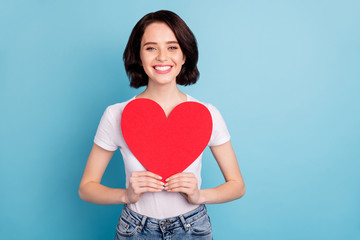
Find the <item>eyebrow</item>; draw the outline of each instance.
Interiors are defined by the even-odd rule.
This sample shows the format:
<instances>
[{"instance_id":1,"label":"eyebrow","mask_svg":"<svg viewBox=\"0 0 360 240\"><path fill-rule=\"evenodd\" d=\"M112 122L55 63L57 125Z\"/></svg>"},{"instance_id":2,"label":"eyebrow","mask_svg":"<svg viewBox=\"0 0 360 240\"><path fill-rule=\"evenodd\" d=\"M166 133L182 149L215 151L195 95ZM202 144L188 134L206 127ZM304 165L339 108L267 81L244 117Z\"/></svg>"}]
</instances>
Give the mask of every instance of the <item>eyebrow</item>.
<instances>
[{"instance_id":1,"label":"eyebrow","mask_svg":"<svg viewBox=\"0 0 360 240\"><path fill-rule=\"evenodd\" d=\"M150 45L155 45L158 43L154 42L147 42L143 44L143 46ZM169 42L165 42L168 44L180 44L176 41L167 41Z\"/></svg>"}]
</instances>

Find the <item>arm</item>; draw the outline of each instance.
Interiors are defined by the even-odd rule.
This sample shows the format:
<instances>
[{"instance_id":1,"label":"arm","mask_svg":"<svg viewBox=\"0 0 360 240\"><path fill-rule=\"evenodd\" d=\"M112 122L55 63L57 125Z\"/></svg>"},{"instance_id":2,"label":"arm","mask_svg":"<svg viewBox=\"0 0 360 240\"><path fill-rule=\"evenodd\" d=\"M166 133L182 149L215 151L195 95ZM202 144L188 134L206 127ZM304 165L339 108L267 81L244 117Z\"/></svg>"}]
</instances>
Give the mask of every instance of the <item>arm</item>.
<instances>
[{"instance_id":1,"label":"arm","mask_svg":"<svg viewBox=\"0 0 360 240\"><path fill-rule=\"evenodd\" d=\"M143 192L155 192L160 191L164 188L162 182L158 180L159 176L147 171L141 172L133 172L129 180L129 185L128 189L120 189L110 188L100 184L102 177L109 162L112 157L114 152L106 150L94 144L87 162L85 169L79 188L79 192L80 198L86 201L97 204L114 204L133 203L138 201Z\"/></svg>"},{"instance_id":2,"label":"arm","mask_svg":"<svg viewBox=\"0 0 360 240\"><path fill-rule=\"evenodd\" d=\"M221 145L212 147L210 148L218 164L225 179L225 183L217 187L208 189L198 190L197 181L195 177L192 173L183 173L177 174L169 178L168 183L165 189L169 191L184 193L190 203L197 204L208 204L228 202L242 197L245 193L245 186L237 161L235 154L230 141L229 141Z\"/></svg>"},{"instance_id":3,"label":"arm","mask_svg":"<svg viewBox=\"0 0 360 240\"><path fill-rule=\"evenodd\" d=\"M225 183L215 188L200 190L200 198L203 203L219 203L228 202L242 197L245 193L245 187L244 183L237 160L236 156L233 149L230 141L218 146L210 147L211 150L220 168L225 180Z\"/></svg>"},{"instance_id":4,"label":"arm","mask_svg":"<svg viewBox=\"0 0 360 240\"><path fill-rule=\"evenodd\" d=\"M114 152L106 150L94 144L90 153L79 188L79 197L85 201L97 204L121 204L125 202L125 189L118 189L110 188L100 184L103 175L108 164L112 157Z\"/></svg>"}]
</instances>

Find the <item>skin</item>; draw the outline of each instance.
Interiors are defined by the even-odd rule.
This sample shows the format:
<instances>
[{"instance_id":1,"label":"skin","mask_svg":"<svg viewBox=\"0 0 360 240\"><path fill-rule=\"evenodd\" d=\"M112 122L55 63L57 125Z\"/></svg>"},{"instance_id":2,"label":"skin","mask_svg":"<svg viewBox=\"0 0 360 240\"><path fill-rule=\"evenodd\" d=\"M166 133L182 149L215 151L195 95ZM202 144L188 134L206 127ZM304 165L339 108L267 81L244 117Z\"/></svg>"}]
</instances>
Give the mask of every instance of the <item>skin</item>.
<instances>
[{"instance_id":1,"label":"skin","mask_svg":"<svg viewBox=\"0 0 360 240\"><path fill-rule=\"evenodd\" d=\"M127 189L110 188L100 184L102 177L109 162L112 157L114 152L106 150L94 144L90 153L79 188L79 195L83 200L97 204L112 204L135 203L139 200L142 194L146 192L158 192L164 190L170 192L180 192L191 204L208 204L228 202L242 197L245 193L245 187L235 154L230 141L221 145L210 148L220 168L226 182L214 188L200 190L198 186L197 180L193 173L179 173L172 176L167 179L165 184L160 181L161 177L148 171L133 172L129 179L129 185ZM149 78L148 85L144 92L140 93L136 98L148 98L157 102L164 110L167 116L170 114L171 110L179 104L187 100L187 96L177 88L176 79L186 58L183 54L175 36L171 29L164 23L157 22L151 24L146 28L141 42L140 57L144 69ZM171 66L171 71L164 73L166 71L156 71L153 66Z\"/></svg>"}]
</instances>

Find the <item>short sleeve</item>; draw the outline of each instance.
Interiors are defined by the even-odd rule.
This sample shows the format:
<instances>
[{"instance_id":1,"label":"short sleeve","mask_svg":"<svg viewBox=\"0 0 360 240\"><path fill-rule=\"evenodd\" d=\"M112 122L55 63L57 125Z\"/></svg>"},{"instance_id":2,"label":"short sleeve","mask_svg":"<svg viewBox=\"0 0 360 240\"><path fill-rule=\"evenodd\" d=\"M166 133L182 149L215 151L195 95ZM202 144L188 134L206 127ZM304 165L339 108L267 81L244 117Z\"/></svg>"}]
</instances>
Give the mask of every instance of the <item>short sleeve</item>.
<instances>
[{"instance_id":1,"label":"short sleeve","mask_svg":"<svg viewBox=\"0 0 360 240\"><path fill-rule=\"evenodd\" d=\"M96 134L94 139L94 143L106 150L110 151L114 151L117 149L117 145L114 142L114 118L111 112L110 106L109 108L108 106L102 117L98 126Z\"/></svg>"},{"instance_id":2,"label":"short sleeve","mask_svg":"<svg viewBox=\"0 0 360 240\"><path fill-rule=\"evenodd\" d=\"M229 141L230 139L230 135L224 120L221 114L217 108L210 104L209 103L208 108L212 116L213 124L213 129L211 137L208 146L215 146L223 144Z\"/></svg>"}]
</instances>

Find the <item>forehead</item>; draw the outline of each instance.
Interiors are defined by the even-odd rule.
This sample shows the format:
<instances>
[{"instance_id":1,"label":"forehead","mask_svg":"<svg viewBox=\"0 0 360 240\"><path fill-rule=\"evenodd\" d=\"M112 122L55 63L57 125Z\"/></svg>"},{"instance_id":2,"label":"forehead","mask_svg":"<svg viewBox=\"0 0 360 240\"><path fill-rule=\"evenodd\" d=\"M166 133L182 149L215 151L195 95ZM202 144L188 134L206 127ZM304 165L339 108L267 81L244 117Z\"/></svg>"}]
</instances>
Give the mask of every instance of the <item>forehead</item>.
<instances>
[{"instance_id":1,"label":"forehead","mask_svg":"<svg viewBox=\"0 0 360 240\"><path fill-rule=\"evenodd\" d=\"M171 29L166 23L160 22L155 22L148 25L145 30L142 39L141 43L150 42L160 42L177 41L176 37L172 30Z\"/></svg>"}]
</instances>

